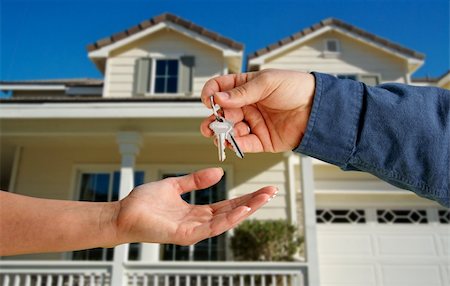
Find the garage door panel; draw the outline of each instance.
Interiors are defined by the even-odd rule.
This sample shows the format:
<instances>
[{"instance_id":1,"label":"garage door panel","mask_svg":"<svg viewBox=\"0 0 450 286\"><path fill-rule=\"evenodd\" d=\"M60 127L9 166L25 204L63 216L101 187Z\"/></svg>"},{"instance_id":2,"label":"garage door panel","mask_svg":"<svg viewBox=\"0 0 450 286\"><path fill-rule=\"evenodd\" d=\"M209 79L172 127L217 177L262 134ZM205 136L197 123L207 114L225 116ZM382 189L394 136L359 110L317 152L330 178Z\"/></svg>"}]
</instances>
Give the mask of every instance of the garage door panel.
<instances>
[{"instance_id":1,"label":"garage door panel","mask_svg":"<svg viewBox=\"0 0 450 286\"><path fill-rule=\"evenodd\" d=\"M358 286L356 285L367 286L376 285L376 271L374 265L362 265L358 264L350 265L333 265L321 264L321 278L320 276L321 285L334 286L351 286Z\"/></svg>"},{"instance_id":2,"label":"garage door panel","mask_svg":"<svg viewBox=\"0 0 450 286\"><path fill-rule=\"evenodd\" d=\"M318 237L318 246L320 250L320 254L325 256L330 255L350 255L348 256L373 255L373 248L371 244L371 240L370 235L352 234L348 235L344 234L333 234L329 233L328 235L322 235Z\"/></svg>"},{"instance_id":3,"label":"garage door panel","mask_svg":"<svg viewBox=\"0 0 450 286\"><path fill-rule=\"evenodd\" d=\"M450 228L448 220L443 219L441 213L436 217L438 211L422 208L407 208L390 210L385 208L370 207L364 210L358 205L358 221L356 215L350 216L355 213L355 209L330 208L316 211L322 216L317 218L318 249L320 268L321 286L362 285L397 286L446 286L450 285Z\"/></svg>"},{"instance_id":4,"label":"garage door panel","mask_svg":"<svg viewBox=\"0 0 450 286\"><path fill-rule=\"evenodd\" d=\"M448 235L441 235L440 238L441 246L443 254L447 257L450 257L450 236ZM450 233L450 228L449 231Z\"/></svg>"},{"instance_id":5,"label":"garage door panel","mask_svg":"<svg viewBox=\"0 0 450 286\"><path fill-rule=\"evenodd\" d=\"M384 234L382 235L378 235L377 239L378 245L378 251L381 256L418 256L436 256L436 248L435 241L433 235L403 234L391 235L393 234Z\"/></svg>"},{"instance_id":6,"label":"garage door panel","mask_svg":"<svg viewBox=\"0 0 450 286\"><path fill-rule=\"evenodd\" d=\"M383 286L421 286L425 285L430 286L438 286L442 285L440 281L441 274L438 265L433 266L431 265L385 265L381 266L381 270L383 279Z\"/></svg>"}]
</instances>

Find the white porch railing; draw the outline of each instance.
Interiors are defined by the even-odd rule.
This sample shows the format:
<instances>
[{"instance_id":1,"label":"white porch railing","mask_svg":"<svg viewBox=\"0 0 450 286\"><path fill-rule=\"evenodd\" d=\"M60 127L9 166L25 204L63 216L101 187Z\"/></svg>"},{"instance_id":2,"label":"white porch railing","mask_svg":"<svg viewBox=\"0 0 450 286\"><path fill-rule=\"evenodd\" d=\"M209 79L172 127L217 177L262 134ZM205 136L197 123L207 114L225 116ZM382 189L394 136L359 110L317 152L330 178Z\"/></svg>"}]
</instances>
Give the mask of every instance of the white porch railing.
<instances>
[{"instance_id":1,"label":"white porch railing","mask_svg":"<svg viewBox=\"0 0 450 286\"><path fill-rule=\"evenodd\" d=\"M301 286L306 285L305 279L306 273L306 263L254 262L165 262L153 263L129 262L124 264L125 284L131 286ZM42 262L28 262L16 261L12 262L0 262L0 286L96 286L111 285L112 264L108 263L60 261Z\"/></svg>"},{"instance_id":2,"label":"white porch railing","mask_svg":"<svg viewBox=\"0 0 450 286\"><path fill-rule=\"evenodd\" d=\"M73 286L77 285L82 286L111 285L111 277L112 263L85 262L59 261L9 261L7 262L0 262L0 286Z\"/></svg>"}]
</instances>

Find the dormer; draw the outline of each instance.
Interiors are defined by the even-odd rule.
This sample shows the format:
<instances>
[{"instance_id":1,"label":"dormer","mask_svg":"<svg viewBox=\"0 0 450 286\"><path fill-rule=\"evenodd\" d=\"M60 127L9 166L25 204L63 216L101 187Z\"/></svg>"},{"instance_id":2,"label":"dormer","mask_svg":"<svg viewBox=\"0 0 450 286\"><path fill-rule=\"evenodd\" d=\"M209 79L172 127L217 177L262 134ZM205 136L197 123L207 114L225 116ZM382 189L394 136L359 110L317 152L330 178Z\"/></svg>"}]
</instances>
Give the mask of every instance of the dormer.
<instances>
[{"instance_id":1,"label":"dormer","mask_svg":"<svg viewBox=\"0 0 450 286\"><path fill-rule=\"evenodd\" d=\"M241 71L243 51L243 45L172 14L162 14L121 32L100 40L88 46L89 57L104 75L104 84L103 97L192 97L199 96L204 83L212 77Z\"/></svg>"},{"instance_id":2,"label":"dormer","mask_svg":"<svg viewBox=\"0 0 450 286\"><path fill-rule=\"evenodd\" d=\"M398 82L409 83L411 74L423 65L425 58L423 54L363 30L355 26L334 18L329 18L295 33L249 55L247 65L249 70L253 71L268 68L290 69L308 72L315 71L332 74L338 77L358 80L370 85L374 85L384 82Z\"/></svg>"}]
</instances>

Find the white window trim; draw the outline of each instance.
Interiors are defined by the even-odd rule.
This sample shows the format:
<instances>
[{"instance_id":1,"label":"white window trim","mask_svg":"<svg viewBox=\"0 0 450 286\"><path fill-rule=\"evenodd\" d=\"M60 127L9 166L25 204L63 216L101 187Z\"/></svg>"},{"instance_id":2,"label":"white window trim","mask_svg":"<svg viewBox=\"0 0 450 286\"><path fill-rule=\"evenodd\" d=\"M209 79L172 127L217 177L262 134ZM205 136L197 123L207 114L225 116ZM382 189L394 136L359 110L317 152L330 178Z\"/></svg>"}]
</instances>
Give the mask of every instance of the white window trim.
<instances>
[{"instance_id":1,"label":"white window trim","mask_svg":"<svg viewBox=\"0 0 450 286\"><path fill-rule=\"evenodd\" d=\"M160 180L164 174L172 173L191 173L197 170L203 169L211 166L206 165L174 164L175 165L170 164L168 165L154 165L147 170L151 170L150 177L151 181L155 181ZM234 181L233 174L233 167L230 165L221 165L222 168L226 174L225 183L226 188L225 199L235 198L235 191L233 181ZM230 238L233 232L232 230L229 230L225 236L225 260L227 261L231 260L231 247ZM190 256L193 251L193 247L190 245L189 250Z\"/></svg>"},{"instance_id":2,"label":"white window trim","mask_svg":"<svg viewBox=\"0 0 450 286\"><path fill-rule=\"evenodd\" d=\"M323 43L324 47L323 48L323 56L326 57L335 57L339 55L340 55L341 51L340 41L338 39L334 38L326 38ZM331 42L329 41L334 41L336 44L337 51L329 51L328 48L328 42Z\"/></svg>"},{"instance_id":3,"label":"white window trim","mask_svg":"<svg viewBox=\"0 0 450 286\"><path fill-rule=\"evenodd\" d=\"M177 80L179 81L180 76L181 64L181 55L173 56L166 56L158 54L156 55L152 55L151 58L152 62L150 74L150 92L146 92L144 96L176 96L185 95L179 92L179 84L177 84L177 92L175 93L155 93L155 89L156 67L156 61L159 60L177 60L178 62L178 71Z\"/></svg>"},{"instance_id":4,"label":"white window trim","mask_svg":"<svg viewBox=\"0 0 450 286\"><path fill-rule=\"evenodd\" d=\"M362 81L362 76L372 76L376 77L378 82L377 84L381 84L382 83L381 80L381 74L379 73L366 73L362 74L358 74L357 79L359 80L357 81Z\"/></svg>"},{"instance_id":5,"label":"white window trim","mask_svg":"<svg viewBox=\"0 0 450 286\"><path fill-rule=\"evenodd\" d=\"M377 78L378 82L378 84L381 84L381 74L379 73L337 73L333 75L336 76L355 76L357 81L362 81L362 77L365 76L373 76Z\"/></svg>"}]
</instances>

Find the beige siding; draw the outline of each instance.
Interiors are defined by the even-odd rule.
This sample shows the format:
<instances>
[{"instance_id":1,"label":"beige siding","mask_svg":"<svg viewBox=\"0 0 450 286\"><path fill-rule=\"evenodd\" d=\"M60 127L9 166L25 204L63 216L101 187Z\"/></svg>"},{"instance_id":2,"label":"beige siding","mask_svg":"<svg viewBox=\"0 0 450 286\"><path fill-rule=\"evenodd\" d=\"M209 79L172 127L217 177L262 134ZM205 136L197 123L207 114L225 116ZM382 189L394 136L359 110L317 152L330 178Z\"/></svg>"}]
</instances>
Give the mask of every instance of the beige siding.
<instances>
[{"instance_id":1,"label":"beige siding","mask_svg":"<svg viewBox=\"0 0 450 286\"><path fill-rule=\"evenodd\" d=\"M193 169L222 166L228 170L229 181L225 195L230 198L249 193L269 185L278 187L280 191L277 197L266 205L251 217L258 219L286 219L287 211L285 199L286 185L284 158L281 154L247 154L246 159L238 159L231 150L227 150L227 159L223 164L218 162L216 148L212 142L198 134L198 120L178 120L178 124L172 120L130 120L124 121L118 120L63 120L58 123L47 120L29 122L25 124L21 121L4 123L5 131L18 130L26 131L30 128L46 136L9 136L3 138L3 142L9 146L23 145L16 187L16 192L20 194L44 198L72 200L77 198L77 171L89 171L91 167L99 170L118 170L120 166L120 157L114 131L124 126L143 126L144 138L141 151L137 158L137 169L145 171L147 181L160 177L162 170L174 169L189 172ZM164 136L145 133L152 130L163 130L165 125L182 126L182 132L193 132L187 137L170 135ZM63 255L56 253L43 255L12 257L10 259L61 259ZM72 131L71 135L56 136L57 132ZM87 126L92 126L92 133L87 131L91 128ZM78 131L84 134L77 136Z\"/></svg>"},{"instance_id":2,"label":"beige siding","mask_svg":"<svg viewBox=\"0 0 450 286\"><path fill-rule=\"evenodd\" d=\"M366 74L368 73L381 75L382 81L397 82L406 82L406 61L375 48L369 46L361 43L349 37L334 31L329 31L322 35L293 48L275 57L267 59L265 64L261 65L261 69L272 68L287 69L305 71L315 71L334 74ZM324 40L328 38L339 39L341 52L338 57L323 57Z\"/></svg>"},{"instance_id":3,"label":"beige siding","mask_svg":"<svg viewBox=\"0 0 450 286\"><path fill-rule=\"evenodd\" d=\"M178 58L182 55L191 55L195 56L195 61L193 91L193 96L199 96L204 83L210 78L222 74L225 61L221 52L217 50L172 30L166 30L157 32L130 45L113 52L110 58L108 58L105 79L105 97L129 97L133 96L133 89L135 62L137 58L159 55L165 57L174 57Z\"/></svg>"}]
</instances>

